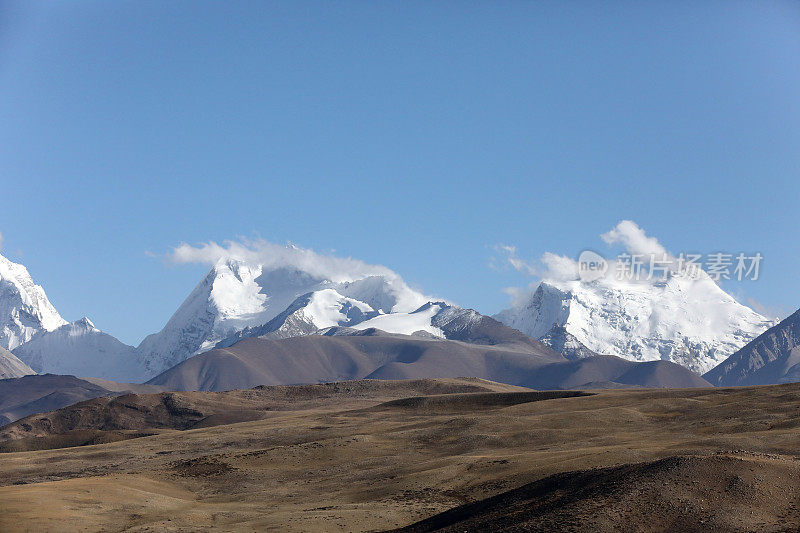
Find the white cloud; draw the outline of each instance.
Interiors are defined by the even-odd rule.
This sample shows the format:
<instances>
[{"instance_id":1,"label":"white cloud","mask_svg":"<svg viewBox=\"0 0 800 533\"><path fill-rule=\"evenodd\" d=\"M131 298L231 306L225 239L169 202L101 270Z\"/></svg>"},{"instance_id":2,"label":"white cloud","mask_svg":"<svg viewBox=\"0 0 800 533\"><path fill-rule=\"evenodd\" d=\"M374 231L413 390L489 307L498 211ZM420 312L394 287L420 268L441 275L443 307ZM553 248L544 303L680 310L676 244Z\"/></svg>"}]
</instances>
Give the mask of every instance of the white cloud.
<instances>
[{"instance_id":1,"label":"white cloud","mask_svg":"<svg viewBox=\"0 0 800 533\"><path fill-rule=\"evenodd\" d=\"M545 252L542 256L540 261L545 267L541 274L542 279L573 280L578 279L578 262L566 256L559 255L549 252Z\"/></svg>"},{"instance_id":2,"label":"white cloud","mask_svg":"<svg viewBox=\"0 0 800 533\"><path fill-rule=\"evenodd\" d=\"M601 235L601 239L608 244L622 244L630 254L640 254L648 256L652 255L660 257L665 255L669 256L668 252L659 242L655 237L648 237L643 229L639 227L636 223L630 220L622 220L611 230Z\"/></svg>"},{"instance_id":3,"label":"white cloud","mask_svg":"<svg viewBox=\"0 0 800 533\"><path fill-rule=\"evenodd\" d=\"M502 244L496 246L495 250L504 256L503 262L518 271L537 280L528 287L503 289L511 298L513 306L524 302L537 287L540 282L563 282L579 280L578 260L551 252L544 252L537 260L529 261L521 259L515 246ZM631 220L622 220L611 230L600 235L601 239L609 245L621 245L631 255L639 255L647 258L652 257L658 260L665 259L671 262L670 271L676 260L655 237L647 236L644 230ZM620 272L630 269L629 263L621 263L616 259L608 258L609 265L601 281L617 284L622 283L639 283L648 284L657 281L649 279L646 273L641 276L620 276Z\"/></svg>"},{"instance_id":4,"label":"white cloud","mask_svg":"<svg viewBox=\"0 0 800 533\"><path fill-rule=\"evenodd\" d=\"M0 233L0 251L2 251L3 243L3 236L1 231Z\"/></svg>"},{"instance_id":5,"label":"white cloud","mask_svg":"<svg viewBox=\"0 0 800 533\"><path fill-rule=\"evenodd\" d=\"M513 267L516 270L524 274L535 276L538 275L536 267L531 263L518 257L516 247L503 244L499 244L495 246L495 250L501 254L505 255L505 261ZM494 265L494 257L492 263Z\"/></svg>"},{"instance_id":6,"label":"white cloud","mask_svg":"<svg viewBox=\"0 0 800 533\"><path fill-rule=\"evenodd\" d=\"M175 264L196 263L213 265L219 262L233 259L263 265L265 269L292 268L304 271L314 276L336 282L341 282L373 275L381 275L393 279L399 279L398 275L384 266L369 264L359 260L318 253L310 249L302 248L291 244L281 245L261 239L250 240L242 239L237 241L229 240L219 244L212 241L195 246L183 243L176 247L167 255L167 259Z\"/></svg>"},{"instance_id":7,"label":"white cloud","mask_svg":"<svg viewBox=\"0 0 800 533\"><path fill-rule=\"evenodd\" d=\"M558 255L550 252L546 252L537 260L530 261L522 259L518 256L516 247L502 244L500 244L494 247L496 251L505 256L503 260L514 269L526 275L542 279L553 279L566 280L577 279L577 262L569 257ZM493 257L492 264L496 263Z\"/></svg>"}]
</instances>

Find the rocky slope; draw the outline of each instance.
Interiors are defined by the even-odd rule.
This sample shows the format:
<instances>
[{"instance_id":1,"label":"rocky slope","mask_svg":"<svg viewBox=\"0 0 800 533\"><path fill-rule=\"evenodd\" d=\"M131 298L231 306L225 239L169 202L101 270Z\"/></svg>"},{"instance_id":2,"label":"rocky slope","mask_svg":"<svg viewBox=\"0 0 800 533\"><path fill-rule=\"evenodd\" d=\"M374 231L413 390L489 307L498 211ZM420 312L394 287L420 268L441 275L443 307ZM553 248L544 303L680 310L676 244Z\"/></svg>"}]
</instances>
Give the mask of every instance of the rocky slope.
<instances>
[{"instance_id":1,"label":"rocky slope","mask_svg":"<svg viewBox=\"0 0 800 533\"><path fill-rule=\"evenodd\" d=\"M717 386L744 385L759 385L800 381L800 309L756 338L706 374L703 377Z\"/></svg>"},{"instance_id":2,"label":"rocky slope","mask_svg":"<svg viewBox=\"0 0 800 533\"><path fill-rule=\"evenodd\" d=\"M489 498L460 506L397 531L411 533L435 531L444 532L482 531L517 532L521 531L542 532L558 531L597 532L628 530L651 531L778 531L800 521L800 510L792 503L799 493L794 481L800 474L800 466L787 458L730 453L711 456L673 456L652 462L628 464L605 468L560 473Z\"/></svg>"},{"instance_id":3,"label":"rocky slope","mask_svg":"<svg viewBox=\"0 0 800 533\"><path fill-rule=\"evenodd\" d=\"M27 375L35 374L36 372L13 354L4 348L0 348L0 380L4 379L17 378Z\"/></svg>"}]
</instances>

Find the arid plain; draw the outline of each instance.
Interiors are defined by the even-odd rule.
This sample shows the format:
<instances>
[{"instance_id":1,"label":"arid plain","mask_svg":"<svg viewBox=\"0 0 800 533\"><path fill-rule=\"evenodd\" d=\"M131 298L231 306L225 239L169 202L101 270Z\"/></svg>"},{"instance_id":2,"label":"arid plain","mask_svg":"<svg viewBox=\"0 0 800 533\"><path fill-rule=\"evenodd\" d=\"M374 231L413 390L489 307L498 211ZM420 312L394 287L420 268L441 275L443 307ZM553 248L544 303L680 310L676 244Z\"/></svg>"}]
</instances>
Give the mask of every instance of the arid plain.
<instances>
[{"instance_id":1,"label":"arid plain","mask_svg":"<svg viewBox=\"0 0 800 533\"><path fill-rule=\"evenodd\" d=\"M200 530L289 531L474 530L706 530L779 531L798 526L800 516L800 384L746 388L662 390L615 390L568 393L541 393L481 380L363 381L300 387L270 387L219 393L176 393L100 398L57 411L24 419L6 428L4 449L31 450L0 453L0 531L193 531ZM81 419L107 429L90 434L81 433ZM167 403L169 416L156 416Z\"/></svg>"}]
</instances>

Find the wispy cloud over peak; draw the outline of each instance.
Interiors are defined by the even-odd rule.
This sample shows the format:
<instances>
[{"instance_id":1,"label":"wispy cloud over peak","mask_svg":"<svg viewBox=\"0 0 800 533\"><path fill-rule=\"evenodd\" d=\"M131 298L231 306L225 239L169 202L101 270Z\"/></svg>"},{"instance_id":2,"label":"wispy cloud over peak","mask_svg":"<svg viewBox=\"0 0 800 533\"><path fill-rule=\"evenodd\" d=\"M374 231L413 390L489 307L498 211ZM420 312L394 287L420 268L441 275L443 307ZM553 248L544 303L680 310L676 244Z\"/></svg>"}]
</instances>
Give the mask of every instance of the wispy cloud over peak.
<instances>
[{"instance_id":1,"label":"wispy cloud over peak","mask_svg":"<svg viewBox=\"0 0 800 533\"><path fill-rule=\"evenodd\" d=\"M264 239L223 240L222 244L212 241L194 245L183 243L172 249L166 256L169 261L176 264L196 263L214 265L222 261L235 260L261 265L266 269L292 268L306 272L314 276L336 282L347 281L356 278L377 275L393 278L400 278L392 269L379 265L372 265L356 259L321 253L289 243L284 245L271 242Z\"/></svg>"},{"instance_id":2,"label":"wispy cloud over peak","mask_svg":"<svg viewBox=\"0 0 800 533\"><path fill-rule=\"evenodd\" d=\"M622 220L611 230L601 235L601 239L608 244L622 244L630 254L635 254L661 256L669 256L668 252L659 242L656 238L647 236L644 230L634 222L630 220Z\"/></svg>"}]
</instances>

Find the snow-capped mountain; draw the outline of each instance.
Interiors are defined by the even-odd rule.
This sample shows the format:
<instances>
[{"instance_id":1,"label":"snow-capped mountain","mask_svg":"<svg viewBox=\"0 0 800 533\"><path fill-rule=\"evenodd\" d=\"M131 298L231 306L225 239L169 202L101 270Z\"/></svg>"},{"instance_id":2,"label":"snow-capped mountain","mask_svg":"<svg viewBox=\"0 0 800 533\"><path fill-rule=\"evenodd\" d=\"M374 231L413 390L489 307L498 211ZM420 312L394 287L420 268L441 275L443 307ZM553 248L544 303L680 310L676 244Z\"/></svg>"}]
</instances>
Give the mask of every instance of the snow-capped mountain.
<instances>
[{"instance_id":1,"label":"snow-capped mountain","mask_svg":"<svg viewBox=\"0 0 800 533\"><path fill-rule=\"evenodd\" d=\"M23 265L15 263L0 255L0 347L11 350L31 339L36 334L43 331L51 331L67 323L49 301L42 287L35 284L28 271Z\"/></svg>"},{"instance_id":2,"label":"snow-capped mountain","mask_svg":"<svg viewBox=\"0 0 800 533\"><path fill-rule=\"evenodd\" d=\"M278 339L328 333L332 330L362 331L377 330L392 334L417 335L489 345L513 345L524 351L546 351L545 346L521 333L473 310L461 308L443 301L430 301L410 312L397 311L387 313L380 309L376 310L365 302L344 296L334 289L327 288L298 297L288 308L264 325L246 328L219 342L215 348L228 348L244 338L253 337Z\"/></svg>"},{"instance_id":3,"label":"snow-capped mountain","mask_svg":"<svg viewBox=\"0 0 800 533\"><path fill-rule=\"evenodd\" d=\"M18 358L14 354L3 348L0 348L0 379L18 378L23 376L37 374L33 370ZM0 416L0 423L2 423L2 416Z\"/></svg>"},{"instance_id":4,"label":"snow-capped mountain","mask_svg":"<svg viewBox=\"0 0 800 533\"><path fill-rule=\"evenodd\" d=\"M351 325L356 317L359 321L378 314L411 312L429 299L410 288L395 274L390 272L381 275L339 274L334 280L292 267L267 268L260 264L236 259L225 259L216 263L171 318L161 332L148 336L140 345L137 352L148 375L154 375L194 355L212 348L223 340L235 337L249 336L282 331L293 337L295 331L305 333L333 325Z\"/></svg>"},{"instance_id":5,"label":"snow-capped mountain","mask_svg":"<svg viewBox=\"0 0 800 533\"><path fill-rule=\"evenodd\" d=\"M607 277L589 282L574 280L542 282L526 301L495 316L498 320L535 338L550 341L559 336L551 329L561 327L577 341L595 353L619 356L633 361L667 360L680 364L700 374L708 371L775 323L739 303L702 271L698 277L671 273L666 280L653 283L622 281Z\"/></svg>"},{"instance_id":6,"label":"snow-capped mountain","mask_svg":"<svg viewBox=\"0 0 800 533\"><path fill-rule=\"evenodd\" d=\"M312 334L321 329L336 326L352 326L380 314L368 304L342 295L332 287L301 295L283 311L268 322L257 326L250 326L233 334L217 343L216 348L228 347L245 338L251 337L288 338Z\"/></svg>"},{"instance_id":7,"label":"snow-capped mountain","mask_svg":"<svg viewBox=\"0 0 800 533\"><path fill-rule=\"evenodd\" d=\"M77 321L66 324L52 331L43 331L34 336L31 340L15 349L13 353L36 372L91 377L127 382L142 380L145 376L140 365L135 348L124 344L112 336L97 329L87 317Z\"/></svg>"},{"instance_id":8,"label":"snow-capped mountain","mask_svg":"<svg viewBox=\"0 0 800 533\"><path fill-rule=\"evenodd\" d=\"M800 309L756 338L706 374L704 378L716 386L733 386L758 385L795 382L800 381Z\"/></svg>"},{"instance_id":9,"label":"snow-capped mountain","mask_svg":"<svg viewBox=\"0 0 800 533\"><path fill-rule=\"evenodd\" d=\"M410 312L385 312L381 309L377 310L365 302L344 296L332 287L306 294L298 298L284 311L264 325L246 328L219 342L215 348L228 347L245 338L252 337L262 337L274 339L295 337L314 334L321 330L333 327L347 327L358 330L377 329L390 333L407 334L425 334L446 339L446 334L436 325L437 317L447 305L443 302L435 303L429 302Z\"/></svg>"},{"instance_id":10,"label":"snow-capped mountain","mask_svg":"<svg viewBox=\"0 0 800 533\"><path fill-rule=\"evenodd\" d=\"M672 273L663 281L648 283L615 280L608 276L589 282L574 280L542 282L526 301L491 318L429 297L408 287L398 275L387 269L350 260L330 265L323 256L287 248L292 255L300 254L306 262L272 261L227 258L217 261L160 332L149 336L135 349L96 329L87 318L68 324L49 303L41 287L34 284L25 268L0 257L0 338L28 368L16 368L15 372L51 372L132 382L151 377L193 356L216 347L227 347L246 337L286 338L314 334L331 327L383 331L394 334L421 335L480 344L515 344L540 349L539 339L571 360L599 354L619 356L633 361L670 360L699 373L706 372L772 325L771 321L735 301L704 273L700 278Z\"/></svg>"}]
</instances>

